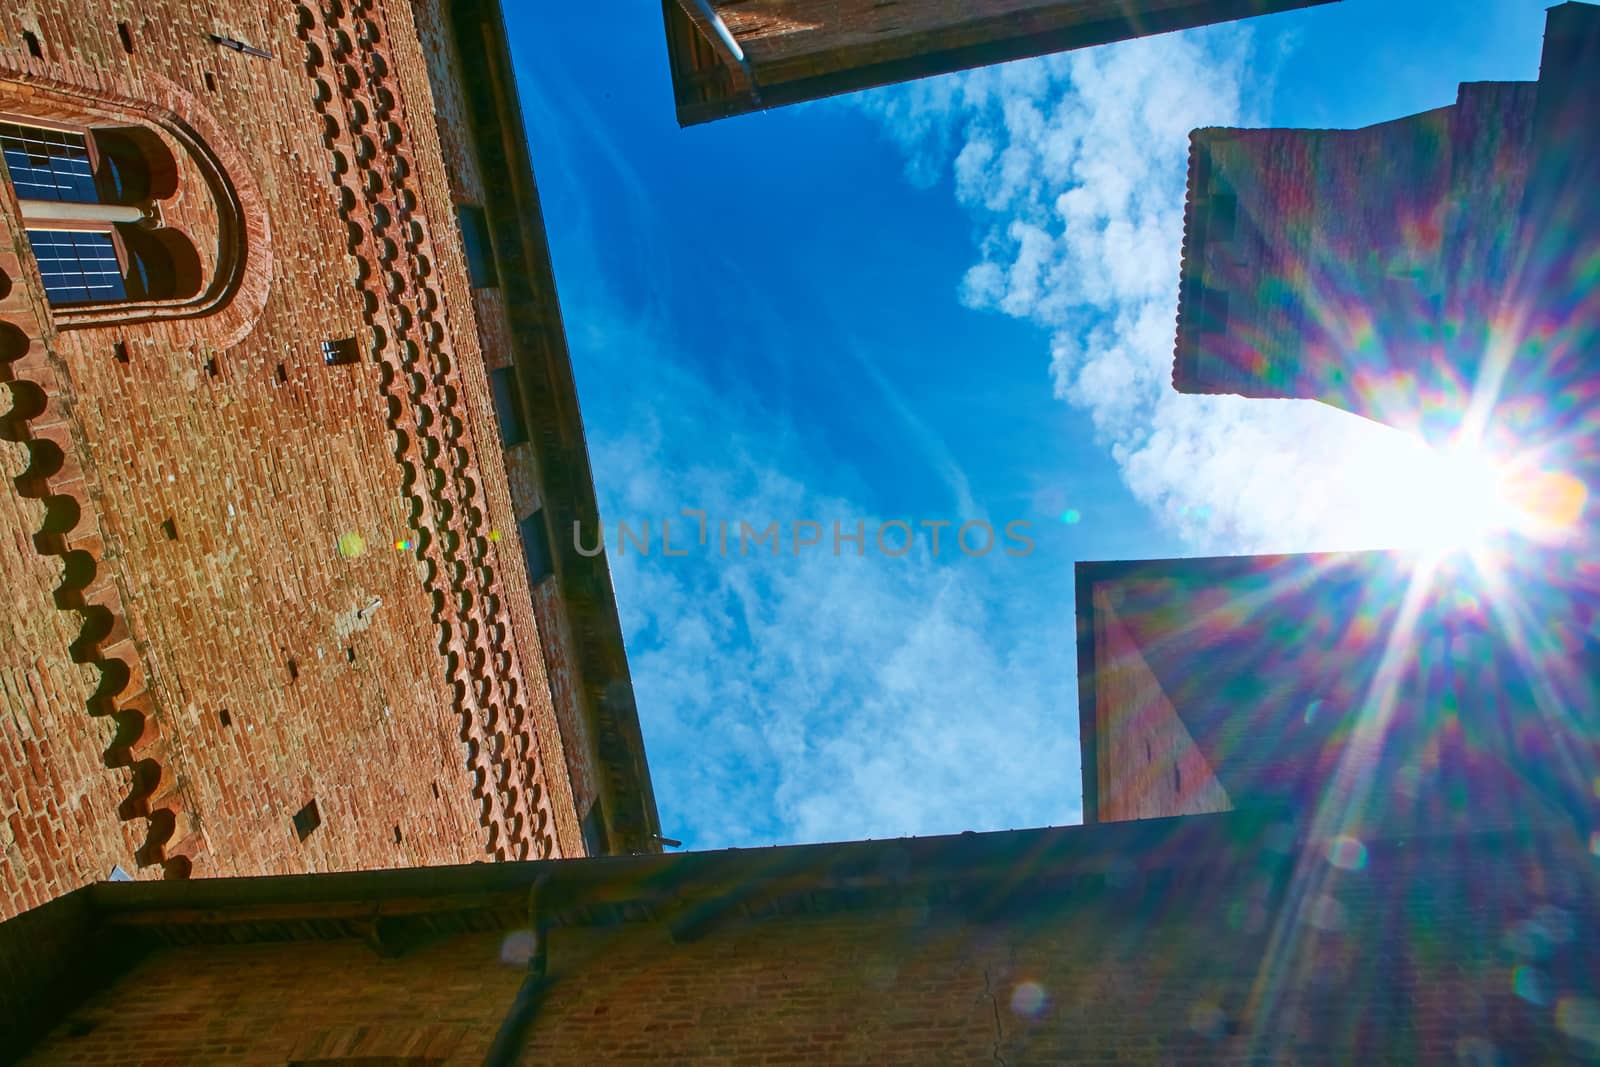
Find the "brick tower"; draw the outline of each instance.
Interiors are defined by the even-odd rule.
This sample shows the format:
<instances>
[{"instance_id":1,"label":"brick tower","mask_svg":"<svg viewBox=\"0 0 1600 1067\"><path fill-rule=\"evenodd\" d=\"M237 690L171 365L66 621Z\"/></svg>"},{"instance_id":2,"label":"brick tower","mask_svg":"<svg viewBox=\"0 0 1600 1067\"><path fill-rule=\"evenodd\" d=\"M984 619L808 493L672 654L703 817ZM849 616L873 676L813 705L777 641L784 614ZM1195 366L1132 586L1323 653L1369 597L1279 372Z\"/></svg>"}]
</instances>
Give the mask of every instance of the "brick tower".
<instances>
[{"instance_id":1,"label":"brick tower","mask_svg":"<svg viewBox=\"0 0 1600 1067\"><path fill-rule=\"evenodd\" d=\"M579 557L562 531L595 519L595 497L498 7L475 0L331 0L301 4L21 0L0 20L0 380L0 577L6 594L0 664L0 914L11 914L98 878L303 872L654 850L656 818L605 559Z\"/></svg>"}]
</instances>

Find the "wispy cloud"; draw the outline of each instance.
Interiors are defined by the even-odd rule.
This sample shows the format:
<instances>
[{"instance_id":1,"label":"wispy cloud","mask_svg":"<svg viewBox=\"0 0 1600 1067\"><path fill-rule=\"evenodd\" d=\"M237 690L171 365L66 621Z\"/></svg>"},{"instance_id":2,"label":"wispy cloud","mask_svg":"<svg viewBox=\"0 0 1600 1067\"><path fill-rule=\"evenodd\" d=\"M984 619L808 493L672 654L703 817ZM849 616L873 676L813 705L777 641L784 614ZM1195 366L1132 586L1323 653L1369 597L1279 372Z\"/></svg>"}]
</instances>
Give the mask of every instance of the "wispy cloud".
<instances>
[{"instance_id":1,"label":"wispy cloud","mask_svg":"<svg viewBox=\"0 0 1600 1067\"><path fill-rule=\"evenodd\" d=\"M1079 814L1071 661L1072 617L1021 602L1047 562L1036 557L967 558L952 549L948 533L938 562L921 552L888 559L870 546L877 519L860 502L833 493L829 486L860 481L818 461L799 430L747 398L712 393L659 336L646 336L609 315L577 314L573 341L597 372L631 374L636 399L591 420L591 438L607 521L651 522L657 546L648 557L612 546L611 563L667 833L703 847L942 832L1077 821ZM764 548L741 558L736 531L723 558L714 525L705 548L694 544L697 520L678 517L685 507L755 527L808 519L824 524L824 544L794 556L787 538L777 559ZM837 519L847 533L864 520L870 541L863 557L848 542L834 555L831 524ZM661 557L659 521L673 521L673 544L693 546L689 557ZM1064 617L1053 629L1038 620Z\"/></svg>"},{"instance_id":2,"label":"wispy cloud","mask_svg":"<svg viewBox=\"0 0 1600 1067\"><path fill-rule=\"evenodd\" d=\"M968 475L956 459L945 441L912 406L901 389L888 379L859 345L852 344L851 351L858 368L876 388L881 399L904 427L918 455L937 475L949 491L954 514L965 520L989 520L987 509L975 498Z\"/></svg>"},{"instance_id":3,"label":"wispy cloud","mask_svg":"<svg viewBox=\"0 0 1600 1067\"><path fill-rule=\"evenodd\" d=\"M1059 653L1072 628L1050 633L1035 621L1046 613L1022 602L1043 559L968 560L944 541L944 561L832 552L832 523L878 522L852 488L871 482L816 429L797 425L772 406L786 400L771 378L790 373L780 360L763 367L765 398L733 391L713 354L683 350L669 285L675 275L649 221L662 207L605 123L555 104L573 89L563 74L522 79L534 125L552 130L540 177L564 195L557 221L564 315L583 388L584 412L627 649L664 830L698 849L1074 822L1080 818L1072 659ZM968 478L944 442L863 348L850 361L908 435L911 456L937 473L952 497L931 520L981 518ZM825 543L794 557L787 537L778 559L763 548L741 558L735 526L728 556L695 544L696 523L682 508L757 527L808 519L824 524ZM752 348L778 347L793 327L785 309L712 246L696 251L713 265ZM653 279L644 302L622 307L615 262L605 256L621 214L630 267ZM617 545L617 522L651 526L652 554ZM661 520L672 521L672 545L693 547L687 558L661 555ZM596 187L620 194L602 210L593 202Z\"/></svg>"},{"instance_id":4,"label":"wispy cloud","mask_svg":"<svg viewBox=\"0 0 1600 1067\"><path fill-rule=\"evenodd\" d=\"M1056 395L1086 415L1133 493L1197 551L1359 547L1405 543L1426 518L1427 492L1405 493L1394 466L1411 462L1422 479L1427 458L1398 432L1312 402L1268 402L1178 395L1170 386L1188 135L1196 127L1256 123L1270 98L1271 64L1254 56L1248 27L1230 26L1129 42L897 87L855 98L906 151L908 178L922 186L946 179L956 199L981 225L976 261L958 284L965 304L1034 322L1048 332L1049 379ZM1262 111L1245 105L1246 85Z\"/></svg>"}]
</instances>

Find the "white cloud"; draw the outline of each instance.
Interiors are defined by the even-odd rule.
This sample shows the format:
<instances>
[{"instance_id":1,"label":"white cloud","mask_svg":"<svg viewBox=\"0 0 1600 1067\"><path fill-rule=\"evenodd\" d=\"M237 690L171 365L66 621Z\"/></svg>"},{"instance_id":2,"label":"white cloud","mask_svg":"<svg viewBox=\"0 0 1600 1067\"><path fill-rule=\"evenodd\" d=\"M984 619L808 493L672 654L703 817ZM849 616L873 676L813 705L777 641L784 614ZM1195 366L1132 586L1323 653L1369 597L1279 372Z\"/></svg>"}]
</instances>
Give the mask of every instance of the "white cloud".
<instances>
[{"instance_id":1,"label":"white cloud","mask_svg":"<svg viewBox=\"0 0 1600 1067\"><path fill-rule=\"evenodd\" d=\"M769 520L874 521L866 509L827 487L867 483L817 456L828 449L750 398L711 392L694 361L674 349L672 322L618 312L593 267L563 276L573 361L585 381L585 418L633 682L665 834L698 849L1072 823L1081 818L1074 676L1070 611L1054 632L1039 628L1047 612L1025 608L1030 560L965 561L941 567L913 559L836 557L822 545L800 556L739 558L736 527L728 559L695 545L687 558L660 556L660 520L671 519L675 548L693 540L683 507L763 528ZM949 489L949 512L923 518L983 517L968 478L947 447L868 356L856 351L856 364L902 427L910 450L899 461L925 464ZM642 221L654 210L635 169L599 123L583 123L627 193L619 209ZM615 550L616 522L651 522L654 550L648 558ZM787 328L783 313L758 286L737 293L756 321ZM651 277L674 277L655 244L634 253L655 264ZM584 233L594 213L580 197L569 225ZM573 243L580 268L599 236ZM1016 603L987 599L1021 587Z\"/></svg>"},{"instance_id":2,"label":"white cloud","mask_svg":"<svg viewBox=\"0 0 1600 1067\"><path fill-rule=\"evenodd\" d=\"M1438 524L1425 493L1406 492L1407 480L1426 481L1432 459L1394 431L1312 402L1267 402L1179 395L1170 386L1189 131L1201 126L1250 124L1254 116L1243 102L1247 83L1264 107L1272 72L1252 70L1250 29L1235 25L1135 41L881 90L855 98L907 152L909 175L923 185L947 175L955 197L983 226L976 262L959 283L959 297L970 306L1033 321L1049 332L1049 375L1056 395L1088 415L1131 490L1197 551L1295 550L1407 543Z\"/></svg>"},{"instance_id":3,"label":"white cloud","mask_svg":"<svg viewBox=\"0 0 1600 1067\"><path fill-rule=\"evenodd\" d=\"M945 531L940 565L920 558L832 552L831 522L866 521L869 539L878 519L856 502L828 492L827 482L854 483L794 428L746 399L711 392L679 364L660 337L631 336L618 316L577 314L573 342L594 372L632 375L637 406L588 420L614 577L665 832L699 848L950 832L1078 821L1080 816L1073 671L1071 612L1041 610L1028 591L1038 587L1041 558L962 557ZM778 559L765 549L740 558L737 522L761 529L770 521L816 520L828 527L823 545L792 555L787 533ZM656 547L648 558L615 549L616 522L650 521ZM684 507L733 521L727 557L720 557L715 523L704 548L694 543L696 520L678 517ZM661 557L660 519L671 519L673 545L692 548L687 558ZM952 493L969 497L960 469L951 469ZM937 467L947 458L932 441L923 443ZM646 365L630 357L641 350L653 353Z\"/></svg>"}]
</instances>

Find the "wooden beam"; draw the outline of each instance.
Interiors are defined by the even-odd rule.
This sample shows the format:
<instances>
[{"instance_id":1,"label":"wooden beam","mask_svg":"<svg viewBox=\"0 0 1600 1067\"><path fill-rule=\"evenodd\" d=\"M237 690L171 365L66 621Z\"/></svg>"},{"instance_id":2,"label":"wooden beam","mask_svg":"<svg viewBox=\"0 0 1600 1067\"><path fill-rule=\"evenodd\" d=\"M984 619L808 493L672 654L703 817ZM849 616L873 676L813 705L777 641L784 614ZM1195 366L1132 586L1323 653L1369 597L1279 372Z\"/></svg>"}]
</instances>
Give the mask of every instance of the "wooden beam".
<instances>
[{"instance_id":1,"label":"wooden beam","mask_svg":"<svg viewBox=\"0 0 1600 1067\"><path fill-rule=\"evenodd\" d=\"M759 83L759 95L753 98L712 91L689 97L679 92L678 119L683 127L735 115L961 70L1321 4L1340 0L1193 0L1180 6L1153 10L1133 10L1108 17L1074 15L1075 4L1057 3L1026 13L973 18L965 23L898 36L888 35L883 41L806 53L766 63L752 59L753 78ZM680 69L678 53L672 55L675 85L691 71Z\"/></svg>"},{"instance_id":2,"label":"wooden beam","mask_svg":"<svg viewBox=\"0 0 1600 1067\"><path fill-rule=\"evenodd\" d=\"M735 93L740 95L756 93L756 87L749 64L743 54L736 54L729 46L727 38L732 38L737 44L737 39L724 23L720 28L707 14L704 6L694 0L674 0L679 10L711 46L728 72Z\"/></svg>"}]
</instances>

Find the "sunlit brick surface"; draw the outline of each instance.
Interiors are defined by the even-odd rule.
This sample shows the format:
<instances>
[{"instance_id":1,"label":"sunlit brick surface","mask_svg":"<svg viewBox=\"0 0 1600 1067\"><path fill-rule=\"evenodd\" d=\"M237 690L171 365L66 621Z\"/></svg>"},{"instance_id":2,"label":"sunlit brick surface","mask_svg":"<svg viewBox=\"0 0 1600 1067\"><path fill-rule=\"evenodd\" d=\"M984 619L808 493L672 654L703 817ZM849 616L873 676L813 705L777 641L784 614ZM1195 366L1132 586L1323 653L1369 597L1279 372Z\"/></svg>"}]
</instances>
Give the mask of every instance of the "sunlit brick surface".
<instances>
[{"instance_id":1,"label":"sunlit brick surface","mask_svg":"<svg viewBox=\"0 0 1600 1067\"><path fill-rule=\"evenodd\" d=\"M565 751L550 692L578 693L565 637L547 650L529 586L484 368L509 361L499 293L472 298L453 203L482 195L449 81L461 64L432 0L329 4L21 0L0 24L0 119L150 129L177 161L178 192L160 203L161 220L197 245L200 291L187 300L73 313L46 305L10 185L0 184L0 411L0 587L0 917L124 868L139 877L297 872L573 854L583 850L568 766L587 766L588 752ZM361 359L329 366L321 344L355 337ZM322 823L301 841L291 817L315 799ZM212 41L210 33L271 54L265 58Z\"/></svg>"}]
</instances>

